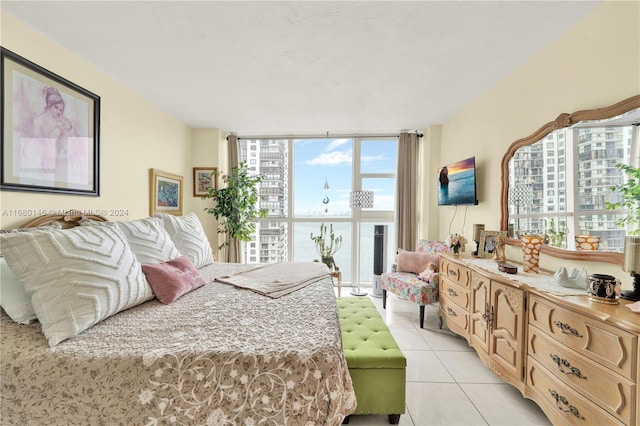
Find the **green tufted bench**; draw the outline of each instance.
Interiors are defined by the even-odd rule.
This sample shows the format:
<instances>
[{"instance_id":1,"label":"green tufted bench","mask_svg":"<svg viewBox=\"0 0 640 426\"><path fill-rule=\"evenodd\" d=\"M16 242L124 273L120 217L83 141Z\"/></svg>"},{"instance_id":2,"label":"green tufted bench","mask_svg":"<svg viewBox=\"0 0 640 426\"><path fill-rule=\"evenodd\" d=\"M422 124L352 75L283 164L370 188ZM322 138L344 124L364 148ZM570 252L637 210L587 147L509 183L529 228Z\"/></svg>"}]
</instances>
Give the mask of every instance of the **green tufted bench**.
<instances>
[{"instance_id":1,"label":"green tufted bench","mask_svg":"<svg viewBox=\"0 0 640 426\"><path fill-rule=\"evenodd\" d=\"M405 412L406 359L397 344L372 301L367 297L337 297L337 302L341 326L343 349L356 395L357 405L354 414L388 414L390 424L398 424L401 414ZM348 416L343 423L349 423Z\"/></svg>"}]
</instances>

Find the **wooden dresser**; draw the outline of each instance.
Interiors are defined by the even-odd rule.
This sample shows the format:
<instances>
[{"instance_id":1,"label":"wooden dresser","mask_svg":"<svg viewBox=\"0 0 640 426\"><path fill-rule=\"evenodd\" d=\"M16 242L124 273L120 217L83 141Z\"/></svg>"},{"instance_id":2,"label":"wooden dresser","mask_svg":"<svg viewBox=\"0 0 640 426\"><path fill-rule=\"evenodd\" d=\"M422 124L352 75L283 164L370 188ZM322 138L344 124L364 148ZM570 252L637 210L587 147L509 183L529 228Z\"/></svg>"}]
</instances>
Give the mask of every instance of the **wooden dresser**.
<instances>
[{"instance_id":1,"label":"wooden dresser","mask_svg":"<svg viewBox=\"0 0 640 426\"><path fill-rule=\"evenodd\" d=\"M440 257L440 314L450 330L464 337L475 350L485 365L504 380L518 388L524 396L533 400L539 405L554 425L640 425L640 395L638 388L640 369L640 316L624 306L632 302L623 300L619 305L607 305L588 301L586 291L584 295L556 296L537 287L534 278L529 273L527 280L522 279L522 267L518 265L518 274L510 275L498 271L496 262L485 260L480 262L468 257L461 258L446 254ZM551 276L542 274L540 280L549 281Z\"/></svg>"}]
</instances>

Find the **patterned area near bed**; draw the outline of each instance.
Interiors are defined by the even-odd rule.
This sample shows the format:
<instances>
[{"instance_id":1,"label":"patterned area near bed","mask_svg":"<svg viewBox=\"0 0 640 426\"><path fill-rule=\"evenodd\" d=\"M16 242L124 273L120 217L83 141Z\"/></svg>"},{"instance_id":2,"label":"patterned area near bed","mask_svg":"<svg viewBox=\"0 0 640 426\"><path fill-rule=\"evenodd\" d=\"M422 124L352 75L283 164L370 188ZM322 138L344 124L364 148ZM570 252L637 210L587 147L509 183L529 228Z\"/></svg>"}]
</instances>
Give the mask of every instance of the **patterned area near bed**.
<instances>
[{"instance_id":1,"label":"patterned area near bed","mask_svg":"<svg viewBox=\"0 0 640 426\"><path fill-rule=\"evenodd\" d=\"M213 281L215 277L250 269L251 265L214 263L199 270L209 283L165 306L155 299L111 316L78 335L51 348L42 334L39 322L22 326L10 320L4 312L0 318L1 346L1 419L5 424L197 424L220 425L253 424L318 424L337 425L356 408L355 396L342 350L339 320L331 281L329 277L277 299L262 296L252 291Z\"/></svg>"}]
</instances>

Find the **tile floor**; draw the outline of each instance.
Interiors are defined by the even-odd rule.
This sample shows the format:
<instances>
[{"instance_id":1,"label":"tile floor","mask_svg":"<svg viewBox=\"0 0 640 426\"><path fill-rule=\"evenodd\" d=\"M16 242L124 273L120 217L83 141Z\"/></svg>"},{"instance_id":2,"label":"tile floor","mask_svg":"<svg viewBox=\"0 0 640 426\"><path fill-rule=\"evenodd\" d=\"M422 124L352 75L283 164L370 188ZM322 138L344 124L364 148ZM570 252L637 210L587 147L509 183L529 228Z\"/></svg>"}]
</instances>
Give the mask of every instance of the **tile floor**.
<instances>
[{"instance_id":1,"label":"tile floor","mask_svg":"<svg viewBox=\"0 0 640 426\"><path fill-rule=\"evenodd\" d=\"M424 330L419 328L419 310L417 305L390 295L387 301L387 308L383 311L381 298L371 297L407 359L406 413L401 416L400 425L424 426L429 425L509 425L551 425L549 421L535 403L522 397L516 388L504 382L485 367L464 339L447 330L438 328L437 305L426 306ZM388 425L388 420L386 415L362 415L351 417L349 425ZM343 297L349 296L350 287L343 287L341 293Z\"/></svg>"}]
</instances>

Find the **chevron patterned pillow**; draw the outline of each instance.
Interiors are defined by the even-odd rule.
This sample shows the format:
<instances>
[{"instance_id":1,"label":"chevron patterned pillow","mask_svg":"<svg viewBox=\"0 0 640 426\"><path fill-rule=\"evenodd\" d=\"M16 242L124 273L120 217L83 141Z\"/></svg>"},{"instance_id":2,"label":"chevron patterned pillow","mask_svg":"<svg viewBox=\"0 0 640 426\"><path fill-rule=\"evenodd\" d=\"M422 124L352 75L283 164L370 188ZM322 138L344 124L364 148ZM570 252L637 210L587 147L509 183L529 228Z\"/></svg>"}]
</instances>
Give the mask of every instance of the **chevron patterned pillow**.
<instances>
[{"instance_id":1,"label":"chevron patterned pillow","mask_svg":"<svg viewBox=\"0 0 640 426\"><path fill-rule=\"evenodd\" d=\"M160 218L154 217L130 221L115 222L119 229L122 231L130 245L132 251L141 264L158 264L179 257L180 253L165 228Z\"/></svg>"},{"instance_id":2,"label":"chevron patterned pillow","mask_svg":"<svg viewBox=\"0 0 640 426\"><path fill-rule=\"evenodd\" d=\"M64 340L74 336L117 312L130 308L153 298L153 293L142 272L141 266L132 252L125 237L115 224L79 227L73 229L32 233L0 234L0 241L7 264L25 287L49 345L53 347Z\"/></svg>"},{"instance_id":3,"label":"chevron patterned pillow","mask_svg":"<svg viewBox=\"0 0 640 426\"><path fill-rule=\"evenodd\" d=\"M163 213L155 214L162 219L165 227L179 251L181 255L186 256L197 269L213 263L213 253L209 242L198 216L194 212L184 216L176 216Z\"/></svg>"}]
</instances>

